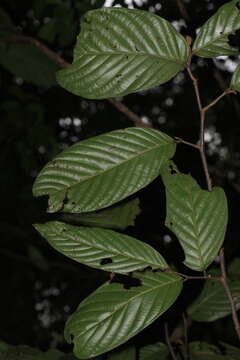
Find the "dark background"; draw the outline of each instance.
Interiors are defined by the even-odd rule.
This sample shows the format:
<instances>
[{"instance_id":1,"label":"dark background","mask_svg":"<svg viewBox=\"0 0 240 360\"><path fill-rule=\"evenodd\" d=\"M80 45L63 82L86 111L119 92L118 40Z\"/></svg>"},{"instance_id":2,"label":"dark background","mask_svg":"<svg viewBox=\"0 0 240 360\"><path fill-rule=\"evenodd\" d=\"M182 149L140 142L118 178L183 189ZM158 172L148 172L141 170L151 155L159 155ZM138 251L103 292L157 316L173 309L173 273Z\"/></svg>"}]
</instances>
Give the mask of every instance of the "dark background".
<instances>
[{"instance_id":1,"label":"dark background","mask_svg":"<svg viewBox=\"0 0 240 360\"><path fill-rule=\"evenodd\" d=\"M1 116L0 145L1 182L0 191L1 216L0 221L0 339L12 344L25 344L43 349L55 347L65 350L69 349L63 338L64 323L80 302L107 278L105 274L71 261L54 250L33 229L32 224L52 218L45 213L47 199L34 199L31 190L34 179L46 162L63 149L77 141L112 130L134 125L124 114L120 113L107 101L89 101L66 92L56 84L54 75L57 65L40 57L28 43L22 48L5 40L13 35L25 35L38 39L71 63L73 46L79 29L79 18L86 11L103 5L104 1L52 0L1 0L0 5L0 112ZM208 113L206 132L208 162L214 184L224 187L229 201L229 224L225 244L227 261L239 256L240 248L239 196L240 188L240 118L239 95L228 95ZM199 116L191 82L186 73L181 72L172 80L160 87L127 96L120 100L140 116L148 119L154 127L172 136L177 136L193 142L197 142L199 129ZM164 190L158 178L139 193L142 213L136 218L136 227L129 227L126 232L151 244L165 256L169 263L180 264L183 259L183 254L173 235L164 226L165 207ZM149 1L132 1L135 8L154 11L177 26L182 34L195 37L195 30L205 22L225 1L215 0L185 0L187 14L181 12L175 0ZM203 103L207 104L228 87L232 72L239 60L235 56L223 59L209 60L198 58L193 59L193 71L200 80L199 84ZM132 340L140 344L163 340L163 321L169 321L171 330L181 318L181 314L200 289L200 283L190 284L174 306L160 319ZM206 340L213 343L220 339L233 344L236 340L230 316L214 323L192 325L190 339ZM175 160L181 170L192 174L205 189L206 187L199 156L195 149L179 144ZM234 36L229 40L237 47L239 36ZM115 1L113 5L118 4L127 7L124 1Z\"/></svg>"}]
</instances>

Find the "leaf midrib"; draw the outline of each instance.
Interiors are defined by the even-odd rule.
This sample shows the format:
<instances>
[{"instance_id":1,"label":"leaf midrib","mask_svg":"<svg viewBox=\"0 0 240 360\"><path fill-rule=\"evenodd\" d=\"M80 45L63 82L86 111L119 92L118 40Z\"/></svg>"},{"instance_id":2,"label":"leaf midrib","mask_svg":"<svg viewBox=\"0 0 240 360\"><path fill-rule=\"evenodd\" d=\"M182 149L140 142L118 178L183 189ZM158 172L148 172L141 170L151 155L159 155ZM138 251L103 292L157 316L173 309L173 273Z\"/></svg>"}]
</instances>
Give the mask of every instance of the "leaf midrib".
<instances>
[{"instance_id":1,"label":"leaf midrib","mask_svg":"<svg viewBox=\"0 0 240 360\"><path fill-rule=\"evenodd\" d=\"M161 265L158 263L151 263L143 259L139 258L135 258L132 256L127 255L129 254L124 255L119 252L118 253L116 249L115 253L114 250L111 250L113 255L117 254L119 257L119 255L123 257L140 261L144 261L146 263L144 264L154 265L154 268L156 268L156 266L160 266L158 267L162 270L166 269L164 268L160 268ZM74 242L77 244L85 244L92 248L101 250L101 251L105 250L106 252L108 251L103 248L96 246L91 246L91 243L90 246L88 242L82 242L78 243L74 238L73 240L71 235L67 236ZM103 266L96 266L96 267L101 269L105 271L110 271L112 270L105 269L103 268L104 264ZM156 252L156 251L153 247L153 251ZM58 236L58 234L55 235ZM143 265L144 267L146 266L144 265ZM123 273L126 274L126 272ZM137 238L136 240L138 241ZM136 271L138 270L133 270ZM107 254L106 256L108 256ZM85 264L87 264L86 262ZM110 254L110 251L109 252Z\"/></svg>"},{"instance_id":2,"label":"leaf midrib","mask_svg":"<svg viewBox=\"0 0 240 360\"><path fill-rule=\"evenodd\" d=\"M80 333L76 336L74 337L79 337L83 334L87 332L93 328L93 327L98 326L103 322L104 322L114 315L116 312L121 311L124 306L128 306L128 304L138 297L141 296L143 296L149 292L154 291L157 289L159 289L162 287L179 282L182 279L179 277L180 278L173 281L169 281L161 285L156 286L146 290L132 297L128 300L124 302L115 310L108 316L102 320L97 323L93 324L92 326L88 328L86 332L82 332ZM80 308L79 310L76 312L80 312Z\"/></svg>"},{"instance_id":3,"label":"leaf midrib","mask_svg":"<svg viewBox=\"0 0 240 360\"><path fill-rule=\"evenodd\" d=\"M80 60L82 56L90 56L88 55L100 56L104 55L104 56L108 55L109 56L115 56L119 55L124 56L128 55L131 56L131 55L138 56L155 57L158 59L164 60L166 61L170 61L179 65L185 66L186 60L182 61L179 61L176 59L164 56L157 55L148 53L140 52L132 52L128 51L130 52L99 52L101 53L95 52L90 52L82 53L78 58L74 59L73 65L75 65Z\"/></svg>"},{"instance_id":4,"label":"leaf midrib","mask_svg":"<svg viewBox=\"0 0 240 360\"><path fill-rule=\"evenodd\" d=\"M89 176L85 179L81 181L75 182L74 184L67 186L65 186L58 190L54 191L47 191L39 192L37 196L46 195L54 195L57 193L64 191L66 192L66 196L69 190L72 187L82 184L87 181L95 177L100 176L105 173L113 169L121 166L126 163L131 161L144 154L148 152L150 152L158 148L170 146L174 146L174 142L169 142L169 143L162 145L164 144L158 144L141 152L139 152L133 156L125 160L118 164L115 164L107 169L97 173L91 176ZM61 159L59 159L55 158L54 161L57 162L58 160L61 161ZM49 168L53 168L51 161ZM63 167L64 168L59 167L60 170L66 169ZM47 176L43 174L42 176Z\"/></svg>"}]
</instances>

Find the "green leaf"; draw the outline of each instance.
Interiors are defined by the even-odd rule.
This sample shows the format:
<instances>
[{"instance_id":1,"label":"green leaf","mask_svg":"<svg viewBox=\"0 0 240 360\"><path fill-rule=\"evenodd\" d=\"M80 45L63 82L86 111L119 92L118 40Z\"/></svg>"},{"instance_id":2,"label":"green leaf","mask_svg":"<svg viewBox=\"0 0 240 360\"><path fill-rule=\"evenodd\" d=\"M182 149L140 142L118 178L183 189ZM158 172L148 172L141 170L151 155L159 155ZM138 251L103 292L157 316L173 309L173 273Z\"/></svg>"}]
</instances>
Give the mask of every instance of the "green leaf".
<instances>
[{"instance_id":1,"label":"green leaf","mask_svg":"<svg viewBox=\"0 0 240 360\"><path fill-rule=\"evenodd\" d=\"M37 349L26 346L15 346L7 344L3 342L0 342L0 359L3 360L65 360L63 359L70 360L77 360L77 358L73 355L70 357L66 354L63 353L58 350L53 349L45 352L43 352Z\"/></svg>"},{"instance_id":2,"label":"green leaf","mask_svg":"<svg viewBox=\"0 0 240 360\"><path fill-rule=\"evenodd\" d=\"M107 283L100 287L80 304L77 310L69 319L66 324L65 333L66 341L74 343L74 354L82 360L108 351L122 344L149 325L169 308L177 298L182 288L182 279L178 276L171 274L155 272L155 273L146 271L145 273L133 273L133 277L140 282L139 286L135 286L127 290L120 283Z\"/></svg>"},{"instance_id":3,"label":"green leaf","mask_svg":"<svg viewBox=\"0 0 240 360\"><path fill-rule=\"evenodd\" d=\"M238 65L233 74L231 81L230 88L239 92L240 90L240 65Z\"/></svg>"},{"instance_id":4,"label":"green leaf","mask_svg":"<svg viewBox=\"0 0 240 360\"><path fill-rule=\"evenodd\" d=\"M190 358L196 360L233 360L233 358L223 355L222 356L220 351L216 346L208 344L204 342L200 342L196 341L189 344L189 350Z\"/></svg>"},{"instance_id":5,"label":"green leaf","mask_svg":"<svg viewBox=\"0 0 240 360\"><path fill-rule=\"evenodd\" d=\"M61 211L75 213L93 211L109 206L121 200L143 188L159 175L160 169L167 160L173 156L176 148L174 140L163 133L152 129L136 128L129 128L122 130L118 130L82 141L72 146L60 154L45 166L38 176L33 186L33 196L49 195L49 212L54 212Z\"/></svg>"},{"instance_id":6,"label":"green leaf","mask_svg":"<svg viewBox=\"0 0 240 360\"><path fill-rule=\"evenodd\" d=\"M6 46L7 45L0 45L0 64L15 75L20 77L26 81L37 85L49 87L50 86L56 85L55 74L56 71L59 67L46 55L39 49L35 45L29 44L23 44L17 43Z\"/></svg>"},{"instance_id":7,"label":"green leaf","mask_svg":"<svg viewBox=\"0 0 240 360\"><path fill-rule=\"evenodd\" d=\"M236 55L239 53L238 49L232 47L229 43L229 35L234 34L236 30L240 28L240 13L239 0L233 0L222 6L219 9L213 16L209 18L205 24L201 27L194 42L193 47L193 53L199 56L209 58L215 57L223 55Z\"/></svg>"},{"instance_id":8,"label":"green leaf","mask_svg":"<svg viewBox=\"0 0 240 360\"><path fill-rule=\"evenodd\" d=\"M137 198L124 202L120 204L116 204L109 208L97 212L82 214L63 214L62 217L63 221L68 221L73 222L79 224L79 222L84 225L91 226L124 230L129 226L133 226L135 225L134 221L136 217L141 211L139 205L139 200L140 199Z\"/></svg>"},{"instance_id":9,"label":"green leaf","mask_svg":"<svg viewBox=\"0 0 240 360\"><path fill-rule=\"evenodd\" d=\"M159 343L148 345L140 349L139 354L139 360L167 360L169 357L169 352L168 347L164 344L159 342Z\"/></svg>"},{"instance_id":10,"label":"green leaf","mask_svg":"<svg viewBox=\"0 0 240 360\"><path fill-rule=\"evenodd\" d=\"M100 228L94 228L78 227L59 222L47 222L49 223L35 225L36 230L58 251L76 261L95 268L116 273L125 274L137 270L142 270L148 267L155 269L160 269L164 270L168 267L166 262L160 254L150 246L132 237L109 230L105 230Z\"/></svg>"},{"instance_id":11,"label":"green leaf","mask_svg":"<svg viewBox=\"0 0 240 360\"><path fill-rule=\"evenodd\" d=\"M223 286L221 282L216 280L207 280L204 284L203 288L200 294L190 306L187 311L193 320L201 322L211 322L227 316L231 313L231 308ZM236 308L240 310L240 284L239 279L228 275L228 280L232 295L236 298ZM216 275L220 276L220 273Z\"/></svg>"},{"instance_id":12,"label":"green leaf","mask_svg":"<svg viewBox=\"0 0 240 360\"><path fill-rule=\"evenodd\" d=\"M234 359L240 359L240 348L238 347L233 346L229 344L222 342L219 343L224 346L225 350L224 348L225 351L224 351L227 356L231 356L233 360Z\"/></svg>"},{"instance_id":13,"label":"green leaf","mask_svg":"<svg viewBox=\"0 0 240 360\"><path fill-rule=\"evenodd\" d=\"M132 10L121 8L104 8L88 12L81 21L81 31L74 52L73 64L68 68L60 71L57 75L57 79L60 85L74 94L91 99L99 99L117 97L159 85L166 82L186 66L189 53L189 48L185 40L169 22L154 14L141 10Z\"/></svg>"},{"instance_id":14,"label":"green leaf","mask_svg":"<svg viewBox=\"0 0 240 360\"><path fill-rule=\"evenodd\" d=\"M202 190L197 183L191 176L180 173L172 162L167 165L162 173L164 183L166 188L167 206L167 215L165 224L177 237L183 247L185 255L185 259L184 264L190 268L197 271L203 271L211 264L217 254L223 243L227 224L228 214L227 201L224 191L218 187L214 187L211 192Z\"/></svg>"},{"instance_id":15,"label":"green leaf","mask_svg":"<svg viewBox=\"0 0 240 360\"><path fill-rule=\"evenodd\" d=\"M128 346L126 348L114 351L109 354L108 355L106 360L136 360L136 350L134 346Z\"/></svg>"}]
</instances>

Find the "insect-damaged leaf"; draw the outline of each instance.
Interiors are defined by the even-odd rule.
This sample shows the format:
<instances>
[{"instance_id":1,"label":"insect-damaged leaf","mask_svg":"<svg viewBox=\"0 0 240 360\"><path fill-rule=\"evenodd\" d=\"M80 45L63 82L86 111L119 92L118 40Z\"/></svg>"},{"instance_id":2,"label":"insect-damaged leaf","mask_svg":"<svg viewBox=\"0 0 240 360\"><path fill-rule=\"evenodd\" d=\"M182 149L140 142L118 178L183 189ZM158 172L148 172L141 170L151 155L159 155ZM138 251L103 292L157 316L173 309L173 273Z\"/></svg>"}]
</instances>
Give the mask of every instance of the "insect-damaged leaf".
<instances>
[{"instance_id":1,"label":"insect-damaged leaf","mask_svg":"<svg viewBox=\"0 0 240 360\"><path fill-rule=\"evenodd\" d=\"M72 146L58 155L44 167L37 177L33 186L33 192L34 196L49 195L49 212L54 212L61 211L74 213L94 211L111 205L136 192L148 184L159 175L160 169L165 162L174 155L176 146L172 138L161 132L152 129L136 128L133 127L122 130L118 130L82 141Z\"/></svg>"},{"instance_id":2,"label":"insect-damaged leaf","mask_svg":"<svg viewBox=\"0 0 240 360\"><path fill-rule=\"evenodd\" d=\"M218 187L214 187L211 192L202 190L194 179L190 175L186 175L179 172L174 164L171 161L165 168L162 173L163 181L166 188L167 206L167 215L165 224L177 237L183 247L185 255L185 259L184 264L190 268L197 271L203 271L211 264L223 244L227 224L228 214L227 201L224 191Z\"/></svg>"},{"instance_id":3,"label":"insect-damaged leaf","mask_svg":"<svg viewBox=\"0 0 240 360\"><path fill-rule=\"evenodd\" d=\"M57 78L60 85L74 94L91 99L111 98L124 95L164 83L185 67L188 58L189 48L185 40L169 22L154 14L141 10L134 10L114 8L105 8L89 11L81 20L81 31L74 52L74 61L70 67L59 72Z\"/></svg>"},{"instance_id":4,"label":"insect-damaged leaf","mask_svg":"<svg viewBox=\"0 0 240 360\"><path fill-rule=\"evenodd\" d=\"M125 235L109 230L98 228L77 227L60 222L47 222L49 223L35 225L36 230L57 250L72 259L89 266L116 273L125 274L137 270L142 270L148 267L155 269L164 269L168 268L167 264L161 255L149 245L129 236Z\"/></svg>"},{"instance_id":5,"label":"insect-damaged leaf","mask_svg":"<svg viewBox=\"0 0 240 360\"><path fill-rule=\"evenodd\" d=\"M235 31L240 28L240 0L233 0L224 5L220 7L218 11L210 18L207 21L200 29L194 42L193 47L193 53L199 56L209 58L215 57L223 55L235 55L239 53L239 50L233 47L229 43L229 35L234 34Z\"/></svg>"},{"instance_id":6,"label":"insect-damaged leaf","mask_svg":"<svg viewBox=\"0 0 240 360\"><path fill-rule=\"evenodd\" d=\"M77 310L69 319L66 324L65 333L65 337L67 341L74 344L74 353L81 359L92 357L110 350L125 342L150 324L162 314L171 306L178 296L182 288L182 279L178 276L172 274L147 272L143 273L133 273L133 277L140 280L141 285L125 290L120 283L107 283L100 287L80 304Z\"/></svg>"}]
</instances>

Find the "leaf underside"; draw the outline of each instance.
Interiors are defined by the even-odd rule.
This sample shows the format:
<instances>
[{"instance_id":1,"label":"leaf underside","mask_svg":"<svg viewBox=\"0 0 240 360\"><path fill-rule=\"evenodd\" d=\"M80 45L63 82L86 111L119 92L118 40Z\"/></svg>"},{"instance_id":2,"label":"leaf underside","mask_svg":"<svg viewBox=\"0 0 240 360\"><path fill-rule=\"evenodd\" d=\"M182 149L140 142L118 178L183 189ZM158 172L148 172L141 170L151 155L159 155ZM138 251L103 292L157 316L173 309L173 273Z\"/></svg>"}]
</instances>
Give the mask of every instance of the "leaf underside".
<instances>
[{"instance_id":1,"label":"leaf underside","mask_svg":"<svg viewBox=\"0 0 240 360\"><path fill-rule=\"evenodd\" d=\"M184 264L190 268L197 271L203 271L211 264L223 243L226 230L228 215L227 200L224 192L221 188L215 187L211 192L202 190L194 179L190 175L186 175L179 172L173 163L169 163L162 172L163 180L166 188L167 208L166 226L176 235L182 246L185 254L185 259Z\"/></svg>"},{"instance_id":2,"label":"leaf underside","mask_svg":"<svg viewBox=\"0 0 240 360\"><path fill-rule=\"evenodd\" d=\"M122 230L124 230L129 226L135 226L135 219L141 212L140 205L139 207L140 202L138 198L135 198L128 201L122 202L124 203L116 204L106 209L97 212L77 214L62 214L62 220L65 221L78 224L80 223L84 225L91 226L107 228Z\"/></svg>"},{"instance_id":3,"label":"leaf underside","mask_svg":"<svg viewBox=\"0 0 240 360\"><path fill-rule=\"evenodd\" d=\"M229 44L229 35L235 34L233 33L240 28L240 6L239 8L240 1L234 0L220 7L218 11L210 18L207 21L200 29L194 42L193 47L193 54L195 54L202 57L211 58L224 55L237 55L240 51Z\"/></svg>"},{"instance_id":4,"label":"leaf underside","mask_svg":"<svg viewBox=\"0 0 240 360\"><path fill-rule=\"evenodd\" d=\"M83 264L106 271L123 274L127 274L133 271L146 269L147 267L164 270L168 267L167 264L161 255L149 245L132 237L109 230L97 228L78 227L55 221L42 224L35 225L36 230L59 252L72 259Z\"/></svg>"},{"instance_id":5,"label":"leaf underside","mask_svg":"<svg viewBox=\"0 0 240 360\"><path fill-rule=\"evenodd\" d=\"M114 8L105 8L89 11L81 20L81 31L74 52L73 64L68 68L60 71L57 76L57 80L62 87L75 94L90 99L97 99L117 97L159 85L169 80L186 65L189 52L189 48L185 40L169 22L160 17L146 11Z\"/></svg>"},{"instance_id":6,"label":"leaf underside","mask_svg":"<svg viewBox=\"0 0 240 360\"><path fill-rule=\"evenodd\" d=\"M77 310L69 319L66 324L65 333L66 341L74 343L74 353L81 359L92 357L110 350L125 342L150 324L168 309L176 299L180 292L182 287L182 279L176 275L164 273L147 272L143 273L133 273L133 277L140 280L141 285L125 290L121 284L117 283L107 283L100 287L80 304Z\"/></svg>"},{"instance_id":7,"label":"leaf underside","mask_svg":"<svg viewBox=\"0 0 240 360\"><path fill-rule=\"evenodd\" d=\"M129 128L122 130L118 130L82 141L72 146L61 153L46 165L39 174L36 179L33 186L33 196L49 195L49 212L55 212L59 211L75 213L95 211L113 204L136 192L148 184L157 177L163 164L174 155L176 146L173 139L163 133L152 129L136 128Z\"/></svg>"},{"instance_id":8,"label":"leaf underside","mask_svg":"<svg viewBox=\"0 0 240 360\"><path fill-rule=\"evenodd\" d=\"M227 316L231 314L231 307L222 283L220 281L212 280L207 280L200 294L187 310L192 319L196 321L203 322L211 322ZM240 284L239 279L233 277L229 277L228 280L232 295L236 299L235 303L236 309L240 309ZM222 274L217 274L220 276Z\"/></svg>"}]
</instances>

